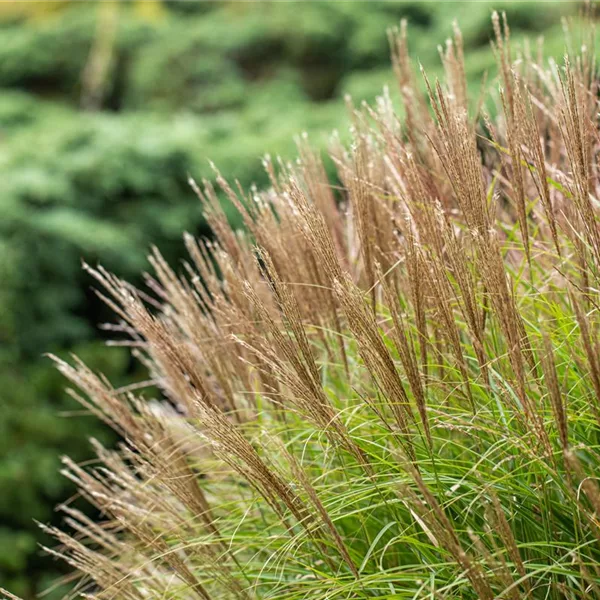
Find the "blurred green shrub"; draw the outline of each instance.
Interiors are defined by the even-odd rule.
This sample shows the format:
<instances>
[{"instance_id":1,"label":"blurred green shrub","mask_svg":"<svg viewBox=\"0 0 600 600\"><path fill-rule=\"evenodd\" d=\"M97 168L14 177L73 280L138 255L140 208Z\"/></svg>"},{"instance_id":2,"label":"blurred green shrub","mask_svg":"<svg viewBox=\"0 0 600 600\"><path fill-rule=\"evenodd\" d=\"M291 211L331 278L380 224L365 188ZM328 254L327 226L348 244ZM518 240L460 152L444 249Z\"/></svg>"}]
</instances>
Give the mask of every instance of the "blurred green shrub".
<instances>
[{"instance_id":1,"label":"blurred green shrub","mask_svg":"<svg viewBox=\"0 0 600 600\"><path fill-rule=\"evenodd\" d=\"M89 417L73 416L81 413L77 403L64 395L64 382L48 366L46 361L26 361L22 357L12 356L4 348L0 360L0 454L2 458L0 469L0 580L14 592L30 597L48 587L65 571L43 554L37 544L51 542L38 531L32 519L44 522L57 522L53 508L57 501L67 500L72 493L72 486L59 474L60 455L75 452L75 460L82 461L89 458L89 451L82 442L82 436L92 436L110 444L114 436ZM124 381L129 364L128 354L120 349L106 356L101 343L79 343L73 348L78 353L82 352L98 369L103 362L117 381ZM58 589L51 597L61 597Z\"/></svg>"},{"instance_id":2,"label":"blurred green shrub","mask_svg":"<svg viewBox=\"0 0 600 600\"><path fill-rule=\"evenodd\" d=\"M166 245L178 238L183 227L200 233L200 209L187 183L187 174L197 170L192 155L199 138L198 128L187 123L167 122L138 115L121 118L105 115L72 115L61 112L20 133L13 134L0 150L0 176L3 182L3 218L0 223L0 236L14 257L5 265L4 281L13 293L14 304L4 310L12 316L11 328L2 328L1 336L29 356L55 343L68 344L90 335L90 323L81 317L85 300L86 278L81 274L80 257L92 262L100 258L121 272L133 272L143 266L143 250L152 242Z\"/></svg>"},{"instance_id":3,"label":"blurred green shrub","mask_svg":"<svg viewBox=\"0 0 600 600\"><path fill-rule=\"evenodd\" d=\"M133 61L126 97L126 108L145 106L157 109L184 109L199 112L212 112L221 110L238 108L245 103L245 87L241 74L232 62L215 53L209 54L193 31L185 30L178 34L174 31L162 36L143 53L139 54Z\"/></svg>"},{"instance_id":4,"label":"blurred green shrub","mask_svg":"<svg viewBox=\"0 0 600 600\"><path fill-rule=\"evenodd\" d=\"M5 126L5 143L0 146L0 176L3 182L0 227L0 407L0 554L0 581L28 597L39 588L38 576L51 566L49 559L40 556L36 543L40 540L32 520L51 521L53 504L70 494L70 486L58 474L59 454L74 451L79 459L87 458L85 436L101 434L92 419L59 417L59 413L73 408L62 390L63 385L41 353L66 349L84 350L94 366L105 356L87 343L96 336L95 325L106 317L101 304L90 291L91 281L81 272L81 258L95 263L98 259L123 273L132 273L143 267L145 250L154 241L174 259L178 254L180 233L185 228L196 233L203 231L197 202L186 183L187 174L196 170L191 156L197 128L134 116L123 119L110 115L83 116L52 107L33 124L24 124L18 109L6 101L0 105L0 122ZM134 376L126 353L116 353L107 367L112 376L123 381Z\"/></svg>"},{"instance_id":5,"label":"blurred green shrub","mask_svg":"<svg viewBox=\"0 0 600 600\"><path fill-rule=\"evenodd\" d=\"M88 59L96 33L96 13L89 8L74 8L65 13L52 14L48 19L22 22L13 21L0 28L0 84L4 87L11 87L29 91L44 99L58 98L64 101L77 102L80 92L82 72ZM113 69L109 88L106 95L107 101L112 101L115 95L120 94L121 70L125 69L128 57L153 38L150 24L127 15L118 21L118 30L115 37Z\"/></svg>"}]
</instances>

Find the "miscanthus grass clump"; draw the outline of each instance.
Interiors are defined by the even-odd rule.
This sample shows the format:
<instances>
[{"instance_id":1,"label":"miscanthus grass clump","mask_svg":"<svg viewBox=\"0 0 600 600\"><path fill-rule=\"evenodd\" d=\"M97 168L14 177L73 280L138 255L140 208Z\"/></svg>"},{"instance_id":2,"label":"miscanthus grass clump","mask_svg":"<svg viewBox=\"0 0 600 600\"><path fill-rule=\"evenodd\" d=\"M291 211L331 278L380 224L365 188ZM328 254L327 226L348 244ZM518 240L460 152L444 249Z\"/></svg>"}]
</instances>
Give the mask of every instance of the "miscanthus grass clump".
<instances>
[{"instance_id":1,"label":"miscanthus grass clump","mask_svg":"<svg viewBox=\"0 0 600 600\"><path fill-rule=\"evenodd\" d=\"M64 473L102 514L99 523L65 505L65 531L51 530L60 543L52 551L83 574L74 595L104 599L249 599L475 598L600 598L600 279L598 78L591 25L561 64L511 47L507 23L493 16L499 77L482 101L468 98L460 30L441 52L446 79L438 83L416 74L410 61L404 25L391 34L393 62L403 102L403 117L399 119L386 95L373 107L352 108L352 142L347 148L335 140L330 151L342 186L329 182L321 158L302 140L295 164L265 162L271 189L246 193L217 173L217 185L244 217L244 231L232 231L211 183L193 184L215 236L212 242L185 236L189 259L178 274L154 250L150 258L153 271L143 292L102 269L89 269L119 320L113 329L150 371L149 389L117 389L78 360L58 363L81 403L123 436L117 451L96 446L99 463L85 468L65 459Z\"/></svg>"}]
</instances>

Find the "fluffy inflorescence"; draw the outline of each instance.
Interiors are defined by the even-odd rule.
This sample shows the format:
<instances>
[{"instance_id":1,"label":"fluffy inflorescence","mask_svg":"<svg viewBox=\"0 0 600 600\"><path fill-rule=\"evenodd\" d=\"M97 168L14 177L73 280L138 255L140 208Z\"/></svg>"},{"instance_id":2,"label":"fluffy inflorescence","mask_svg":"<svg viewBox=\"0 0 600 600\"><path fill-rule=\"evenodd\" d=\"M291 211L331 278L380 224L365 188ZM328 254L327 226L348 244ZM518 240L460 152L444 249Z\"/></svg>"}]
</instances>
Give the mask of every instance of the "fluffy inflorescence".
<instances>
[{"instance_id":1,"label":"fluffy inflorescence","mask_svg":"<svg viewBox=\"0 0 600 600\"><path fill-rule=\"evenodd\" d=\"M580 50L560 66L511 48L507 23L493 15L500 83L479 103L468 98L460 30L442 53L445 82L420 84L408 57L405 26L391 34L393 62L403 103L401 119L385 94L374 108L352 108L352 144L333 143L331 153L340 185L331 184L321 159L302 139L296 164L264 162L272 184L268 191L246 193L217 174L218 193L209 183L194 184L214 234L212 242L185 237L190 260L177 275L154 250L144 293L100 268L90 270L119 319L117 326L152 377L148 391L117 389L77 360L57 365L78 390L75 397L123 436L119 450L96 447L101 466L81 467L66 459L64 472L103 516L97 523L69 506L63 507L70 534L51 529L62 545L54 551L84 575L75 593L100 599L407 598L600 598L600 488L598 484L600 417L600 280L598 84L592 27L586 28ZM236 206L244 219L244 231L232 231L222 208L223 196Z\"/></svg>"}]
</instances>

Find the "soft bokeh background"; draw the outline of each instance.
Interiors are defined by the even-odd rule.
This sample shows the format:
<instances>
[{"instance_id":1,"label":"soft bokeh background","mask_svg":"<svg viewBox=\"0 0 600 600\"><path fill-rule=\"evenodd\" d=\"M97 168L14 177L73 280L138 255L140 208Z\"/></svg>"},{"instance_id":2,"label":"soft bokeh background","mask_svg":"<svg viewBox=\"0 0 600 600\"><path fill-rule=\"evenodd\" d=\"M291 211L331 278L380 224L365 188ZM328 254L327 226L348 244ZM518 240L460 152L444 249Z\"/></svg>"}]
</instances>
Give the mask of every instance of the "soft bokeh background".
<instances>
[{"instance_id":1,"label":"soft bokeh background","mask_svg":"<svg viewBox=\"0 0 600 600\"><path fill-rule=\"evenodd\" d=\"M372 101L386 83L395 94L385 30L406 16L410 23L413 55L435 74L439 72L436 47L450 35L452 18L458 18L465 37L469 83L476 90L486 69L494 76L493 60L488 44L492 6L507 10L515 38L544 34L552 52L563 54L560 15L577 13L578 3L388 2L197 3L123 0L119 2L0 2L0 428L0 585L29 598L49 585L63 568L40 552L36 544L45 541L32 521L54 522L53 506L71 496L73 488L58 474L60 454L69 454L81 462L89 456L87 437L98 436L110 443L110 434L68 400L44 352L75 352L119 383L143 377L125 351L104 349L97 324L110 317L90 291L91 281L81 270L81 259L102 264L137 282L150 244L157 244L173 264L182 257L181 232L206 233L197 201L186 182L187 176L213 178L207 159L211 158L228 178L238 178L243 186L266 183L259 159L264 152L293 158L293 136L307 130L314 144L324 149L332 129L347 130L348 118L342 97L348 92L356 101Z\"/></svg>"}]
</instances>

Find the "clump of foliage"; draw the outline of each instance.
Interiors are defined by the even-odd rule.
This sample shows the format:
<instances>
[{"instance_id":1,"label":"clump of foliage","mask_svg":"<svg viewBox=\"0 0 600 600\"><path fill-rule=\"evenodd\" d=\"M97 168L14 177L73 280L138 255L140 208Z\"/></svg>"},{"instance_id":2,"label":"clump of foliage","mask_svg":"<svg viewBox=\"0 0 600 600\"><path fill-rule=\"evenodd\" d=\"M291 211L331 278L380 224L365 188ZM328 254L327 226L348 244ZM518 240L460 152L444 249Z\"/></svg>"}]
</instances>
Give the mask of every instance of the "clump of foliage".
<instances>
[{"instance_id":1,"label":"clump of foliage","mask_svg":"<svg viewBox=\"0 0 600 600\"><path fill-rule=\"evenodd\" d=\"M139 286L145 248L153 241L172 265L182 257L180 234L183 229L197 236L209 233L186 181L188 172L215 182L207 158L211 157L232 180L262 188L269 183L259 161L263 150L291 157L293 136L305 128L319 150L326 144L320 132L346 128L341 97L349 91L357 102L374 99L384 83L389 83L393 101L397 93L388 64L387 26L407 16L413 33L412 55L429 67L437 61L437 49L429 42L447 37L453 16L461 18L466 55L465 69L471 92L478 94L481 76L494 62L488 48L490 3L367 2L273 3L108 2L97 3L61 2L1 2L0 9L0 173L3 183L0 226L0 453L4 458L0 467L0 583L30 599L65 567L40 553L37 542L50 543L37 529L31 518L56 525L60 518L52 508L75 491L68 480L56 476L59 454L67 453L78 463L91 457L85 438L91 434L109 446L114 438L92 418L81 416L75 402L65 397L59 378L41 352L48 351L64 356L73 351L119 386L144 377L143 370L122 348L107 354L96 337L96 325L110 314L91 293L89 279L80 269L81 258L93 263L101 258L106 267ZM541 11L532 3L506 4L516 39L521 31L555 31L561 14L573 10L574 3L551 3ZM93 107L83 102L94 52L108 39L110 52ZM557 36L547 35L551 53L563 52ZM239 223L240 215L225 205L230 222ZM327 160L326 169L334 182L333 163Z\"/></svg>"},{"instance_id":2,"label":"clump of foliage","mask_svg":"<svg viewBox=\"0 0 600 600\"><path fill-rule=\"evenodd\" d=\"M442 54L445 82L432 84L425 76L428 99L421 96L409 56L405 26L393 34L393 57L406 115L399 120L385 95L374 108L353 109L352 144L333 143L331 153L344 189L334 192L319 156L302 140L296 164L264 162L271 189L247 194L216 173L216 183L245 220L246 232L233 231L210 181L197 186L215 241L184 238L190 257L179 274L154 249L144 292L101 268L87 268L101 286L100 295L120 318L112 329L150 371L146 388L116 388L79 360L57 362L79 401L123 437L118 451L94 442L100 464L86 467L65 458L64 472L105 518L97 524L68 504L62 507L72 534L51 527L62 546L51 551L84 574L77 591L98 598L416 598L591 598L600 596L599 465L600 389L598 280L600 276L600 233L598 227L598 77L593 30L585 30L580 52L569 54L561 68L511 48L508 25L494 14L495 49L501 80L496 118L485 116L482 102L470 102L465 74L462 35L458 29Z\"/></svg>"}]
</instances>

